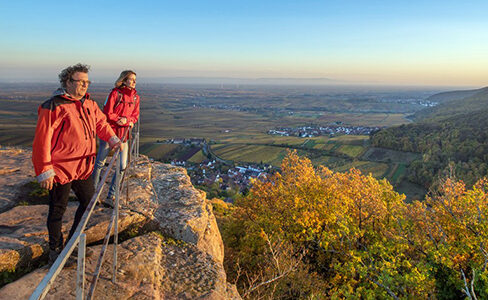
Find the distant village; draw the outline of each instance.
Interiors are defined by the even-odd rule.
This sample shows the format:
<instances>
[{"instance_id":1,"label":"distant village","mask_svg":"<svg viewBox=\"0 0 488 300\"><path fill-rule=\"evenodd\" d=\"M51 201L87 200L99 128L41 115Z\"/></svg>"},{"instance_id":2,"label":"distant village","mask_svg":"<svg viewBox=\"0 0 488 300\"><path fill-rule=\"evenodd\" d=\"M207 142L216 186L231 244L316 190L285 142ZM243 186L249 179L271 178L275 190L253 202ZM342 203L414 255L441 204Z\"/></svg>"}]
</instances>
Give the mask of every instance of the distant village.
<instances>
[{"instance_id":1,"label":"distant village","mask_svg":"<svg viewBox=\"0 0 488 300\"><path fill-rule=\"evenodd\" d=\"M387 103L391 103L410 104L415 104L420 105L426 107L433 107L438 105L440 103L436 102L427 100L411 99L402 99L392 100L388 99L386 100L379 100L382 102Z\"/></svg>"},{"instance_id":2,"label":"distant village","mask_svg":"<svg viewBox=\"0 0 488 300\"><path fill-rule=\"evenodd\" d=\"M314 137L318 136L342 134L349 135L370 135L371 133L380 129L380 127L351 126L340 125L336 123L336 125L320 126L309 126L280 128L267 131L271 135L290 136L294 136L306 138L307 137Z\"/></svg>"},{"instance_id":3,"label":"distant village","mask_svg":"<svg viewBox=\"0 0 488 300\"><path fill-rule=\"evenodd\" d=\"M235 165L233 162L226 161L219 158L209 151L206 139L202 138L174 138L162 141L156 141L160 143L179 144L188 147L188 151L170 162L173 165L184 167L187 171L193 184L199 186L212 187L217 188L221 191L226 191L233 190L240 193L244 193L248 190L253 179L265 179L277 169L270 165L261 163L262 164L251 163ZM193 163L187 160L201 149L207 154L207 158L200 163ZM224 200L232 203L233 199L228 198Z\"/></svg>"},{"instance_id":4,"label":"distant village","mask_svg":"<svg viewBox=\"0 0 488 300\"><path fill-rule=\"evenodd\" d=\"M264 164L246 164L233 167L226 166L215 160L205 160L199 164L184 164L193 184L198 186L217 187L221 191L225 191L234 190L235 192L244 193L250 189L252 179L260 179L265 180L275 170L272 166ZM223 200L230 203L235 199L227 198Z\"/></svg>"},{"instance_id":5,"label":"distant village","mask_svg":"<svg viewBox=\"0 0 488 300\"><path fill-rule=\"evenodd\" d=\"M176 137L178 138L174 138L162 141L160 140L155 141L158 143L177 144L200 146L206 144L206 139L204 138L182 138Z\"/></svg>"}]
</instances>

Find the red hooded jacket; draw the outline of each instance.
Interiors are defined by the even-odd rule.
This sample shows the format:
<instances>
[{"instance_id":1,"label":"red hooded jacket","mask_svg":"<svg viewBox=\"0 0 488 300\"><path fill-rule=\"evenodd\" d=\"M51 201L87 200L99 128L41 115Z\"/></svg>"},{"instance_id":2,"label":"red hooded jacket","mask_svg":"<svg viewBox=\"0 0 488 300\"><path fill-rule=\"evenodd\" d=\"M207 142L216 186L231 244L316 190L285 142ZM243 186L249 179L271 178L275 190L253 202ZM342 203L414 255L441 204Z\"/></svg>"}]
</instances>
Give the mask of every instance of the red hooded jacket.
<instances>
[{"instance_id":1,"label":"red hooded jacket","mask_svg":"<svg viewBox=\"0 0 488 300\"><path fill-rule=\"evenodd\" d=\"M53 176L56 183L65 184L74 180L87 179L93 171L96 155L96 135L113 145L119 141L96 102L90 99L88 93L80 100L72 99L64 90L60 89L50 99L39 106L38 113L38 120L33 144L32 159L38 182Z\"/></svg>"},{"instance_id":2,"label":"red hooded jacket","mask_svg":"<svg viewBox=\"0 0 488 300\"><path fill-rule=\"evenodd\" d=\"M138 121L139 115L139 110L140 98L135 89L131 89L124 86L117 88L113 88L104 105L103 111L106 116L109 123L117 135L121 140L125 141L127 137L121 137L124 133L125 128L128 127L130 122L134 124ZM123 125L119 125L115 123L122 117L127 118L127 123Z\"/></svg>"}]
</instances>

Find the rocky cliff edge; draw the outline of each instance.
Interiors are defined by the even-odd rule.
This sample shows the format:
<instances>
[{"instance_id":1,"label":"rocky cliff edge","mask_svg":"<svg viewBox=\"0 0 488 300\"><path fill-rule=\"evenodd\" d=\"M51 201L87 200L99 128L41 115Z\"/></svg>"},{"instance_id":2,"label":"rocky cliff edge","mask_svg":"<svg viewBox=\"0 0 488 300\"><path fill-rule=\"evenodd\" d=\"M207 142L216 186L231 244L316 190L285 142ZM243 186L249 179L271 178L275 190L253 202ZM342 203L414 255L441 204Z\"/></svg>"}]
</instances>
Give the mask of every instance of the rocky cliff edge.
<instances>
[{"instance_id":1,"label":"rocky cliff edge","mask_svg":"<svg viewBox=\"0 0 488 300\"><path fill-rule=\"evenodd\" d=\"M116 285L111 282L113 244L109 247L94 296L95 299L241 299L235 286L226 282L226 276L223 266L223 244L211 206L205 199L205 194L193 187L185 169L152 161L142 155L128 173L129 189L124 188L121 199L122 205L119 221L120 243L118 249L118 271ZM22 269L29 270L36 266L40 267L0 289L0 299L27 299L48 270L44 265L48 249L46 223L48 206L40 199L38 205L32 199L32 195L39 192L32 189L35 180L30 161L30 150L1 147L0 152L0 273L5 277ZM95 267L112 210L108 203L96 207L86 230L88 244L95 254L87 259L87 287L91 282L91 275ZM74 299L76 268L64 268L55 281L46 299ZM63 228L66 237L78 203L70 202L63 221ZM105 189L101 199L107 194Z\"/></svg>"}]
</instances>

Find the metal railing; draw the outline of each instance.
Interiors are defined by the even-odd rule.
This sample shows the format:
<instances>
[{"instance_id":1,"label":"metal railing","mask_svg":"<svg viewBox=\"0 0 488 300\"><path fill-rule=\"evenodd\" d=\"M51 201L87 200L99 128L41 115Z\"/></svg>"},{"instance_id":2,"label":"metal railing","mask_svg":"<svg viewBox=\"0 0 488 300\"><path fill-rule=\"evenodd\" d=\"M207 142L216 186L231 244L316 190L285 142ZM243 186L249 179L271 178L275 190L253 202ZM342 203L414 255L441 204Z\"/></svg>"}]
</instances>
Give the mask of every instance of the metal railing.
<instances>
[{"instance_id":1,"label":"metal railing","mask_svg":"<svg viewBox=\"0 0 488 300\"><path fill-rule=\"evenodd\" d=\"M61 271L75 248L78 244L77 272L76 281L76 299L80 300L84 299L85 282L85 268L86 236L84 230L93 212L109 173L115 162L116 166L116 174L115 203L113 203L113 211L110 223L109 223L100 254L88 294L86 299L92 299L99 276L104 257L110 238L112 230L114 230L114 242L112 282L116 284L117 263L118 225L121 183L126 178L126 174L129 169L132 160L128 161L122 180L119 180L120 172L119 154L121 150L117 149L113 155L106 170L103 174L99 184L74 233L49 270L30 297L29 300L41 300L46 296L54 281ZM136 125L136 131L131 145L129 149L129 159L132 152L135 158L139 158L139 139L140 121ZM129 133L129 137L133 134ZM128 141L127 146L130 146Z\"/></svg>"}]
</instances>

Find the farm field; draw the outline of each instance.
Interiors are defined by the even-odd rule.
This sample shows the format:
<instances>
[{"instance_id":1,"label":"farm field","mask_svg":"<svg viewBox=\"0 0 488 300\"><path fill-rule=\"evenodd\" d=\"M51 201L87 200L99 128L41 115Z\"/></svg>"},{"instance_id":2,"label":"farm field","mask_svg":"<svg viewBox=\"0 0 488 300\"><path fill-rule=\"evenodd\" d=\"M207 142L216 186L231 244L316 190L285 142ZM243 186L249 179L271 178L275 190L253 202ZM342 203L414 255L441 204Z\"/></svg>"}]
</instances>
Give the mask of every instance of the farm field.
<instances>
[{"instance_id":1,"label":"farm field","mask_svg":"<svg viewBox=\"0 0 488 300\"><path fill-rule=\"evenodd\" d=\"M339 135L341 136L336 136L329 139L331 141L341 142L346 144L355 145L362 145L366 142L369 141L369 136L365 135Z\"/></svg>"},{"instance_id":2,"label":"farm field","mask_svg":"<svg viewBox=\"0 0 488 300\"><path fill-rule=\"evenodd\" d=\"M203 151L199 151L188 160L189 161L193 163L197 163L198 164L208 158L203 154Z\"/></svg>"},{"instance_id":3,"label":"farm field","mask_svg":"<svg viewBox=\"0 0 488 300\"><path fill-rule=\"evenodd\" d=\"M346 154L347 156L352 157L354 158L359 156L362 152L363 153L366 148L362 146L350 145L345 144L338 147L336 151L340 153Z\"/></svg>"},{"instance_id":4,"label":"farm field","mask_svg":"<svg viewBox=\"0 0 488 300\"><path fill-rule=\"evenodd\" d=\"M151 144L147 143L146 144L142 144L140 147L140 152L143 153L148 156L155 159L162 159L166 157L168 155L172 153L179 148L179 145L173 144L161 144L155 143Z\"/></svg>"},{"instance_id":5,"label":"farm field","mask_svg":"<svg viewBox=\"0 0 488 300\"><path fill-rule=\"evenodd\" d=\"M362 157L363 160L366 160L382 162L387 162L400 163L407 164L414 160L418 159L420 156L420 154L411 152L406 152L398 151L382 148L377 148L371 147L366 151Z\"/></svg>"},{"instance_id":6,"label":"farm field","mask_svg":"<svg viewBox=\"0 0 488 300\"><path fill-rule=\"evenodd\" d=\"M358 125L374 127L387 127L397 125L410 123L410 121L406 118L406 114L374 113L327 113L329 112L323 114L316 120L322 122L341 122L353 125Z\"/></svg>"},{"instance_id":7,"label":"farm field","mask_svg":"<svg viewBox=\"0 0 488 300\"><path fill-rule=\"evenodd\" d=\"M286 148L260 145L231 144L230 144L224 146L216 148L212 147L214 153L223 159L227 160L231 160L235 162L250 162L261 163L261 162L273 165L274 166L278 166L281 164L281 160L285 157L286 153Z\"/></svg>"},{"instance_id":8,"label":"farm field","mask_svg":"<svg viewBox=\"0 0 488 300\"><path fill-rule=\"evenodd\" d=\"M380 178L382 178L385 174L385 173L388 169L388 165L385 163L381 163L366 161L355 161L334 169L334 171L343 172L345 172L353 168L359 169L363 174L367 174L371 173L373 177Z\"/></svg>"}]
</instances>

